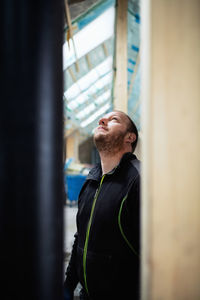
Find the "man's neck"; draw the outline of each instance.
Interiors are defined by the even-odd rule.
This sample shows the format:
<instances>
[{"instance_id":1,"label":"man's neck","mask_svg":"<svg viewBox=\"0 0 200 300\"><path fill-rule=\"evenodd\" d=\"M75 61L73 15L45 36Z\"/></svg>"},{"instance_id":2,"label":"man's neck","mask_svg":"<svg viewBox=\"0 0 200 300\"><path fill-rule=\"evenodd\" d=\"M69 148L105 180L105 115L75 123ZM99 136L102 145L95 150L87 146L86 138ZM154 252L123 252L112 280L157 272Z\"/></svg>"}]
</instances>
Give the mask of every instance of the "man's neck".
<instances>
[{"instance_id":1,"label":"man's neck","mask_svg":"<svg viewBox=\"0 0 200 300\"><path fill-rule=\"evenodd\" d=\"M109 172L118 165L122 157L127 151L119 152L115 154L100 152L99 155L100 155L102 171L102 175L103 175Z\"/></svg>"}]
</instances>

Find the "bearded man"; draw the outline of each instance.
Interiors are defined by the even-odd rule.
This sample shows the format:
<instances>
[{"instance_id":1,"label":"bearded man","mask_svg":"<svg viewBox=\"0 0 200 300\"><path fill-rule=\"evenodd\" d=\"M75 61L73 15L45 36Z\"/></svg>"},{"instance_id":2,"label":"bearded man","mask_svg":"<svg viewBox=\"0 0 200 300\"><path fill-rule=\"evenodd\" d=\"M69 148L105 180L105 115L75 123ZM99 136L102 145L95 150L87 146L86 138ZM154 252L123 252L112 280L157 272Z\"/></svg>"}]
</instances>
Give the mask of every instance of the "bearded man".
<instances>
[{"instance_id":1,"label":"bearded man","mask_svg":"<svg viewBox=\"0 0 200 300\"><path fill-rule=\"evenodd\" d=\"M89 300L120 299L124 300L133 299L139 299L140 237L139 231L140 225L140 166L139 162L133 153L137 144L138 136L138 132L135 125L128 115L120 111L113 111L101 118L94 134L94 142L98 150L100 157L100 164L96 165L90 172L81 190L78 202L77 225L77 231L69 264L66 273L66 277L64 287L65 300L69 299L73 299L73 293L78 281L82 286L80 299L85 300Z\"/></svg>"}]
</instances>

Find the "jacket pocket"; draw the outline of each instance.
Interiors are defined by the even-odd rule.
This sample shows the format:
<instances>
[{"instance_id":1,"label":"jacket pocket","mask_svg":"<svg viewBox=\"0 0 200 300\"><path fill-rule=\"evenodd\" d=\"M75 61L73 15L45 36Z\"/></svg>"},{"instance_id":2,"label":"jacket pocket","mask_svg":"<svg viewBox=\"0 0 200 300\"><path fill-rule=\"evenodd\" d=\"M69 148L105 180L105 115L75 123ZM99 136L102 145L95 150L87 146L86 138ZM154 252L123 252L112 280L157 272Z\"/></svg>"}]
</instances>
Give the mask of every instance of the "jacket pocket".
<instances>
[{"instance_id":1,"label":"jacket pocket","mask_svg":"<svg viewBox=\"0 0 200 300\"><path fill-rule=\"evenodd\" d=\"M92 296L99 295L97 296L108 294L112 292L114 282L113 279L114 279L113 272L113 260L111 255L107 254L101 254L88 251L87 256L86 272L89 294Z\"/></svg>"}]
</instances>

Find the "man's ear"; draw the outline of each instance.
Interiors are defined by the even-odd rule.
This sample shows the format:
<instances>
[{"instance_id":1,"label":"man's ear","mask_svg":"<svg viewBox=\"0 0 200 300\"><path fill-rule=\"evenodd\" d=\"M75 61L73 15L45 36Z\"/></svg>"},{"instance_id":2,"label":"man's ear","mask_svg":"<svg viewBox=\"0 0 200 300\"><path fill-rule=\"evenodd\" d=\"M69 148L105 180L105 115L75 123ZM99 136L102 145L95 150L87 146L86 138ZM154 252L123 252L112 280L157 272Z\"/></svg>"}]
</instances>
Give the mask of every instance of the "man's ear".
<instances>
[{"instance_id":1,"label":"man's ear","mask_svg":"<svg viewBox=\"0 0 200 300\"><path fill-rule=\"evenodd\" d=\"M134 133L130 132L129 131L126 135L126 139L124 140L128 143L132 143L131 144L136 140L136 135Z\"/></svg>"}]
</instances>

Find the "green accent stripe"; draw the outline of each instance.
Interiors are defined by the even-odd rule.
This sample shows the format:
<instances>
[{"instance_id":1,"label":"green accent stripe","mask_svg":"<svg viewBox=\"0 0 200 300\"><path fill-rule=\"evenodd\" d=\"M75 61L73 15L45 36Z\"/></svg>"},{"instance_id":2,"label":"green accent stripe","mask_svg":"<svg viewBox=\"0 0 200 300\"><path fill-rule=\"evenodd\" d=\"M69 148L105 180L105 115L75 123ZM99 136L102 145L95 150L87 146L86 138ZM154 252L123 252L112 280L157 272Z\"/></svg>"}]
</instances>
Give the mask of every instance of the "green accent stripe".
<instances>
[{"instance_id":1,"label":"green accent stripe","mask_svg":"<svg viewBox=\"0 0 200 300\"><path fill-rule=\"evenodd\" d=\"M90 216L86 233L86 237L85 242L83 256L83 269L84 277L85 287L88 294L89 294L88 289L87 281L86 270L86 263L87 253L89 238L90 231L93 215L95 206L99 193L101 189L101 187L105 176L104 174L101 180L100 185L96 192L93 202L91 210Z\"/></svg>"},{"instance_id":2,"label":"green accent stripe","mask_svg":"<svg viewBox=\"0 0 200 300\"><path fill-rule=\"evenodd\" d=\"M118 223L120 230L121 233L125 241L132 251L139 259L140 256L139 255L128 240L124 233L123 228L122 230L121 220L121 216L123 205L128 196L128 193L123 199L121 203L121 204L118 216Z\"/></svg>"}]
</instances>

